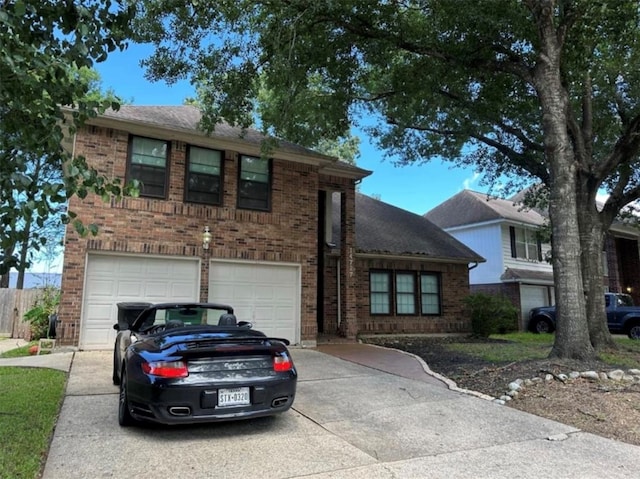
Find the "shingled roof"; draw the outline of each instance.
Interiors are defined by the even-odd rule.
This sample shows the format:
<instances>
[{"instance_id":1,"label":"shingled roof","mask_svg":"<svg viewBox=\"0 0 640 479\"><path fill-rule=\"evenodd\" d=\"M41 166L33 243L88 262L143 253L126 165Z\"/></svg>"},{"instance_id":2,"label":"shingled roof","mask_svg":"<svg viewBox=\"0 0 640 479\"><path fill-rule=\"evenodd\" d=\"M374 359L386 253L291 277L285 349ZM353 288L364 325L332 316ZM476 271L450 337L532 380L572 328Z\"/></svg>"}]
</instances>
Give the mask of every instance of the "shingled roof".
<instances>
[{"instance_id":1,"label":"shingled roof","mask_svg":"<svg viewBox=\"0 0 640 479\"><path fill-rule=\"evenodd\" d=\"M541 225L545 222L545 218L537 212L517 204L512 200L496 199L486 194L467 190L463 190L426 213L424 217L428 219L442 228L449 228L459 226L475 224L498 220L505 220L523 224Z\"/></svg>"},{"instance_id":2,"label":"shingled roof","mask_svg":"<svg viewBox=\"0 0 640 479\"><path fill-rule=\"evenodd\" d=\"M372 198L360 193L356 193L355 209L356 213L356 242L357 252L363 253L396 256L404 255L456 262L482 262L486 260L428 220L421 216ZM334 198L333 219L335 236L334 241L339 245L340 206L338 198Z\"/></svg>"},{"instance_id":3,"label":"shingled roof","mask_svg":"<svg viewBox=\"0 0 640 479\"><path fill-rule=\"evenodd\" d=\"M217 124L213 132L209 134L200 129L201 113L197 107L192 105L166 106L150 106L122 105L118 111L109 109L97 117L88 121L89 124L111 127L119 126L136 134L142 134L138 130L142 128L150 129L162 132L167 139L177 139L180 134L187 135L187 141L204 141L208 138L234 145L240 151L250 154L258 154L261 150L263 142L269 138L259 131L251 128L245 129L234 127L224 122ZM324 173L352 177L358 179L368 176L371 172L341 161L335 158L284 140L278 140L274 150L276 156L281 156L285 159L305 159L321 165Z\"/></svg>"}]
</instances>

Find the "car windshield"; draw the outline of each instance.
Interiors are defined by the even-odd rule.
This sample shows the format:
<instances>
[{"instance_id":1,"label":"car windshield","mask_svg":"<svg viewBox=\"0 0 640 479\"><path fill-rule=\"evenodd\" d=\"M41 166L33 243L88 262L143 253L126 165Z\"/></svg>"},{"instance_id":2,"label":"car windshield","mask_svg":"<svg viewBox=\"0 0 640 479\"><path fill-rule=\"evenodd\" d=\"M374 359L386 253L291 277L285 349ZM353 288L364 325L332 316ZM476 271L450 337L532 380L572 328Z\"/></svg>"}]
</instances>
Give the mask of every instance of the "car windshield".
<instances>
[{"instance_id":1,"label":"car windshield","mask_svg":"<svg viewBox=\"0 0 640 479\"><path fill-rule=\"evenodd\" d=\"M163 325L170 325L174 327L197 325L215 325L232 326L236 324L236 320L235 316L229 313L230 309L213 305L192 304L184 305L179 304L175 305L163 305L147 310L140 316L136 322L139 329L145 329L152 326Z\"/></svg>"}]
</instances>

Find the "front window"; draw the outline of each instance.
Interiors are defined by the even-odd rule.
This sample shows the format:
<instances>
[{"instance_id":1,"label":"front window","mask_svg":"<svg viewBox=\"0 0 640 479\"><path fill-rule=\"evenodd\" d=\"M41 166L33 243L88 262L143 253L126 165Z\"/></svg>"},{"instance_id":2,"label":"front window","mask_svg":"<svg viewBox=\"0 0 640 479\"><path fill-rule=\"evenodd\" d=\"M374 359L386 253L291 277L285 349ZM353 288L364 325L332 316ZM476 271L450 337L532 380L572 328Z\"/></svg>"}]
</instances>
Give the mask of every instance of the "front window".
<instances>
[{"instance_id":1,"label":"front window","mask_svg":"<svg viewBox=\"0 0 640 479\"><path fill-rule=\"evenodd\" d=\"M222 152L193 146L190 146L188 156L188 171L186 179L186 186L185 191L186 201L216 205L221 204Z\"/></svg>"},{"instance_id":2,"label":"front window","mask_svg":"<svg viewBox=\"0 0 640 479\"><path fill-rule=\"evenodd\" d=\"M435 315L440 315L440 295L439 274L422 273L420 276L421 288L421 304L422 314Z\"/></svg>"},{"instance_id":3,"label":"front window","mask_svg":"<svg viewBox=\"0 0 640 479\"><path fill-rule=\"evenodd\" d=\"M247 209L266 210L270 209L271 162L267 159L252 157L241 155L240 160L238 194L238 207Z\"/></svg>"},{"instance_id":4,"label":"front window","mask_svg":"<svg viewBox=\"0 0 640 479\"><path fill-rule=\"evenodd\" d=\"M133 179L138 180L141 184L140 194L143 196L162 198L166 197L168 145L168 142L154 139L139 137L132 137L130 142L129 161L129 179Z\"/></svg>"},{"instance_id":5,"label":"front window","mask_svg":"<svg viewBox=\"0 0 640 479\"><path fill-rule=\"evenodd\" d=\"M390 274L387 272L370 272L370 311L372 315L377 314L391 314L391 282Z\"/></svg>"},{"instance_id":6,"label":"front window","mask_svg":"<svg viewBox=\"0 0 640 479\"><path fill-rule=\"evenodd\" d=\"M415 297L414 274L410 273L396 273L396 312L398 315L409 314L415 314L416 310L415 303Z\"/></svg>"},{"instance_id":7,"label":"front window","mask_svg":"<svg viewBox=\"0 0 640 479\"><path fill-rule=\"evenodd\" d=\"M369 275L370 283L370 315L389 315L404 316L415 315L434 316L442 314L442 300L439 273L412 271L372 270Z\"/></svg>"}]
</instances>

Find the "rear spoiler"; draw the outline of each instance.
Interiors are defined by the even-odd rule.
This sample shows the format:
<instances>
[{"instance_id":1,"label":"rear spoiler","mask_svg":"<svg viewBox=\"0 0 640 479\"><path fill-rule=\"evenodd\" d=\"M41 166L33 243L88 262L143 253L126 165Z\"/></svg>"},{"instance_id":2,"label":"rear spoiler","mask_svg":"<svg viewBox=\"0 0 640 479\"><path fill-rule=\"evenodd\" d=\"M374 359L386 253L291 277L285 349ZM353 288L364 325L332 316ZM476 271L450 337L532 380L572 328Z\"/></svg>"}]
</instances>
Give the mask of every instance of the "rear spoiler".
<instances>
[{"instance_id":1,"label":"rear spoiler","mask_svg":"<svg viewBox=\"0 0 640 479\"><path fill-rule=\"evenodd\" d=\"M215 338L194 338L186 340L183 339L179 341L169 342L163 345L162 350L167 349L177 344L181 344L206 343L214 345L228 343L260 344L266 345L267 342L280 342L286 346L290 345L290 340L283 338L252 336L233 336L235 337Z\"/></svg>"}]
</instances>

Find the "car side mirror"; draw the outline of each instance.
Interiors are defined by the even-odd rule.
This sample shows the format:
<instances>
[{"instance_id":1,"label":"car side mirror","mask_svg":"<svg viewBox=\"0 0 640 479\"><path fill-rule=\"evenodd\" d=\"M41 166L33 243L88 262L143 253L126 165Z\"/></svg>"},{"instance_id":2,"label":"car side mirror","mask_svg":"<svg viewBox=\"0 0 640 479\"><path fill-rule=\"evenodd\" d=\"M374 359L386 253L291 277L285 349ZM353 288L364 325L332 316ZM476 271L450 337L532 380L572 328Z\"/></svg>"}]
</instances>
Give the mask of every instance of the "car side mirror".
<instances>
[{"instance_id":1,"label":"car side mirror","mask_svg":"<svg viewBox=\"0 0 640 479\"><path fill-rule=\"evenodd\" d=\"M251 329L253 325L251 322L247 321L239 321L237 324L238 327L242 328Z\"/></svg>"}]
</instances>

